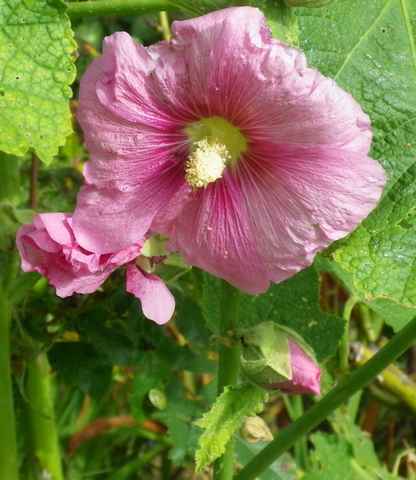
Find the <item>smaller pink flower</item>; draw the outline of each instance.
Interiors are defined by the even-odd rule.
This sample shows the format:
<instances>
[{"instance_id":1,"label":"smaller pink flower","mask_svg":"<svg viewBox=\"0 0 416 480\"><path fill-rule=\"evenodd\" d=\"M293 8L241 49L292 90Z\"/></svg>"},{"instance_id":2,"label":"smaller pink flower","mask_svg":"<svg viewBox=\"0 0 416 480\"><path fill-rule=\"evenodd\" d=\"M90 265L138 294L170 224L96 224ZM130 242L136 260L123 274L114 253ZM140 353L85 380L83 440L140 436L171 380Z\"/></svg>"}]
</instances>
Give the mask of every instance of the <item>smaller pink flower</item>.
<instances>
[{"instance_id":1,"label":"smaller pink flower","mask_svg":"<svg viewBox=\"0 0 416 480\"><path fill-rule=\"evenodd\" d=\"M127 291L134 294L142 303L144 315L159 324L167 323L173 314L175 302L172 295L159 277L147 274L134 265L133 261L140 255L142 244L136 243L113 253L101 254L84 249L78 243L72 227L72 216L62 213L45 213L36 216L32 224L22 226L17 233L16 243L21 257L21 267L24 272L37 272L48 278L49 282L56 288L56 294L62 298L70 296L75 293L86 294L92 293L100 287L113 271L125 264L129 264L127 272Z\"/></svg>"},{"instance_id":2,"label":"smaller pink flower","mask_svg":"<svg viewBox=\"0 0 416 480\"><path fill-rule=\"evenodd\" d=\"M289 347L291 359L292 379L269 385L268 388L277 389L287 393L296 394L305 394L320 395L320 378L321 372L318 365L298 344L291 340L289 340Z\"/></svg>"}]
</instances>

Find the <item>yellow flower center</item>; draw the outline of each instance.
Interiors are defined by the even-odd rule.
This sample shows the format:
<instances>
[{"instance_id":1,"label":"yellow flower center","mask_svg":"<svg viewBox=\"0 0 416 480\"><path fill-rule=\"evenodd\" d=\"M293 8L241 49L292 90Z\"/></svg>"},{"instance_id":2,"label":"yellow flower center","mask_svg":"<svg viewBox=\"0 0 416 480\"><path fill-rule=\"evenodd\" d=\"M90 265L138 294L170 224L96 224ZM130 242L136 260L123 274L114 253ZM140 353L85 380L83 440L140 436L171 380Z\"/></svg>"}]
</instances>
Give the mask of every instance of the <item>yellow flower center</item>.
<instances>
[{"instance_id":1,"label":"yellow flower center","mask_svg":"<svg viewBox=\"0 0 416 480\"><path fill-rule=\"evenodd\" d=\"M185 130L191 145L189 157L185 166L185 180L194 188L204 188L211 183L221 178L226 167L231 167L235 166L241 156L247 149L247 142L240 130L224 119L220 117L208 117L193 123L188 126Z\"/></svg>"}]
</instances>

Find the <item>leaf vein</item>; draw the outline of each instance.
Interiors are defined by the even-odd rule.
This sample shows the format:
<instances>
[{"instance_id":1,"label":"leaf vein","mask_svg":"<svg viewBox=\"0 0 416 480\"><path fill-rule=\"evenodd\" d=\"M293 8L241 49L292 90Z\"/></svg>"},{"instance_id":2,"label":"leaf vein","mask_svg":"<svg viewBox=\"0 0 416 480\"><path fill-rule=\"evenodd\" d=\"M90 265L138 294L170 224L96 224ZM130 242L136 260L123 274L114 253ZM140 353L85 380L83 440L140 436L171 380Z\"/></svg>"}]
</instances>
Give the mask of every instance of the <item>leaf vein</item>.
<instances>
[{"instance_id":1,"label":"leaf vein","mask_svg":"<svg viewBox=\"0 0 416 480\"><path fill-rule=\"evenodd\" d=\"M415 36L414 36L411 23L410 18L408 6L408 0L400 0L401 9L403 14L404 19L407 32L409 37L410 47L412 55L413 63L416 71L416 45Z\"/></svg>"},{"instance_id":2,"label":"leaf vein","mask_svg":"<svg viewBox=\"0 0 416 480\"><path fill-rule=\"evenodd\" d=\"M362 43L369 35L391 6L394 0L387 0L386 4L384 5L379 14L374 20L373 22L366 31L360 38L348 54L334 77L336 81L347 65L357 49L359 48Z\"/></svg>"}]
</instances>

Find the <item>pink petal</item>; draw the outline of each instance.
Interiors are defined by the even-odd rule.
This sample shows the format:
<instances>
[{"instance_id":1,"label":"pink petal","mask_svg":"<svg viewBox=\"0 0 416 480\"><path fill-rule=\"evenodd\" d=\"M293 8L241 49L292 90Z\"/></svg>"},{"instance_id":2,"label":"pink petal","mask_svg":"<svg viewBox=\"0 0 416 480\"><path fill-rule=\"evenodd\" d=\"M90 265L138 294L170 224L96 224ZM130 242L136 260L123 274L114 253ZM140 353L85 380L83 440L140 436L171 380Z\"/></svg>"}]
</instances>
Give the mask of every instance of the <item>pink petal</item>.
<instances>
[{"instance_id":1,"label":"pink petal","mask_svg":"<svg viewBox=\"0 0 416 480\"><path fill-rule=\"evenodd\" d=\"M62 213L44 213L37 215L38 224L42 224L51 238L56 242L61 245L66 245L70 246L74 241L74 237L71 229L67 222L70 217L68 214Z\"/></svg>"},{"instance_id":2,"label":"pink petal","mask_svg":"<svg viewBox=\"0 0 416 480\"><path fill-rule=\"evenodd\" d=\"M99 272L91 274L81 274L78 276L75 272L67 271L54 265L49 269L48 278L50 282L56 289L56 295L62 298L71 296L75 293L84 294L89 294L95 292L102 285L112 272L112 271Z\"/></svg>"},{"instance_id":3,"label":"pink petal","mask_svg":"<svg viewBox=\"0 0 416 480\"><path fill-rule=\"evenodd\" d=\"M141 242L149 229L154 217L169 201L174 194L176 190L180 189L184 182L182 172L172 168L153 176L144 184L130 191L122 192L116 189L100 189L87 185L82 188L78 196L77 206L73 216L73 223L75 235L78 243L85 249L102 254L116 252L137 243Z\"/></svg>"},{"instance_id":4,"label":"pink petal","mask_svg":"<svg viewBox=\"0 0 416 480\"><path fill-rule=\"evenodd\" d=\"M222 277L239 288L250 293L259 293L265 291L269 285L267 269L262 263L256 247L256 236L251 227L246 201L238 179L230 174L225 179L193 193L174 222L158 225L160 232L169 236L171 248L180 251L188 263L199 267L215 275Z\"/></svg>"},{"instance_id":5,"label":"pink petal","mask_svg":"<svg viewBox=\"0 0 416 480\"><path fill-rule=\"evenodd\" d=\"M278 383L272 386L288 393L320 395L320 379L321 373L319 367L312 358L304 352L302 348L293 341L289 341L289 346L291 355L292 373L292 380Z\"/></svg>"},{"instance_id":6,"label":"pink petal","mask_svg":"<svg viewBox=\"0 0 416 480\"><path fill-rule=\"evenodd\" d=\"M146 317L160 325L167 323L173 315L175 306L175 301L173 296L162 280L157 276L143 272L131 263L127 268L127 275L126 290L138 298L141 302L143 313Z\"/></svg>"},{"instance_id":7,"label":"pink petal","mask_svg":"<svg viewBox=\"0 0 416 480\"><path fill-rule=\"evenodd\" d=\"M248 215L253 229L256 233L256 245L263 264L267 269L270 280L279 282L311 264L316 253L349 233L366 217L379 201L385 181L384 171L378 163L367 157L340 149L327 147L304 147L292 145L280 145L274 159L272 152L257 161L244 162L240 176L243 180L241 185L247 202Z\"/></svg>"}]
</instances>

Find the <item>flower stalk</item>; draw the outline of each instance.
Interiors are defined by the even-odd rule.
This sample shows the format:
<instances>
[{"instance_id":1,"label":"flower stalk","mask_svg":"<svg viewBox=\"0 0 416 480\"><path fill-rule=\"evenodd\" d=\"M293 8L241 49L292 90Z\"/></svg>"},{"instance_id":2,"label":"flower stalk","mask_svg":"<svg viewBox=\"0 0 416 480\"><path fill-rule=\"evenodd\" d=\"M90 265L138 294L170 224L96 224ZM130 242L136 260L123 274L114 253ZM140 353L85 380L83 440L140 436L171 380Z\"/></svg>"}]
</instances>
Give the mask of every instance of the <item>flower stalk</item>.
<instances>
[{"instance_id":1,"label":"flower stalk","mask_svg":"<svg viewBox=\"0 0 416 480\"><path fill-rule=\"evenodd\" d=\"M18 480L18 464L16 440L16 430L11 376L10 355L10 341L11 309L3 289L0 289L0 339L1 343L0 348L0 422L2 434L2 440L0 443L0 478L10 480Z\"/></svg>"},{"instance_id":2,"label":"flower stalk","mask_svg":"<svg viewBox=\"0 0 416 480\"><path fill-rule=\"evenodd\" d=\"M229 345L221 344L219 352L218 379L217 391L219 396L226 386L236 384L238 379L240 366L240 345L232 343ZM229 336L238 320L239 292L227 283L223 282L223 306L222 310L223 314L221 328L221 335L225 337ZM231 480L234 475L234 443L232 439L228 444L224 455L215 463L214 470L214 480Z\"/></svg>"},{"instance_id":3,"label":"flower stalk","mask_svg":"<svg viewBox=\"0 0 416 480\"><path fill-rule=\"evenodd\" d=\"M375 378L391 363L407 350L416 340L416 317L399 332L376 354L367 362L344 379L320 401L305 413L302 417L280 432L278 436L246 465L240 473L236 476L236 480L253 480L279 457L290 448L303 436L316 427L344 402L361 389L367 385Z\"/></svg>"}]
</instances>

